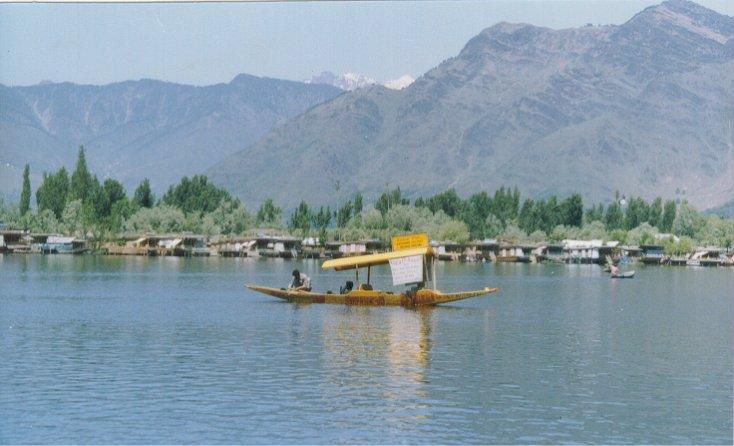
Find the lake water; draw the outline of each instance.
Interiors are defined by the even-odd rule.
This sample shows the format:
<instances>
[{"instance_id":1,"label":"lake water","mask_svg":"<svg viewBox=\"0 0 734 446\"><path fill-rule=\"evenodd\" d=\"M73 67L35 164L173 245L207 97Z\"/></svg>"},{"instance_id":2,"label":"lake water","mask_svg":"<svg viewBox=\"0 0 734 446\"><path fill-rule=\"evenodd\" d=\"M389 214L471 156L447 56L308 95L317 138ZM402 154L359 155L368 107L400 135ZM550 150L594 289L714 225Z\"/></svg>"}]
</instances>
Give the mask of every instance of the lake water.
<instances>
[{"instance_id":1,"label":"lake water","mask_svg":"<svg viewBox=\"0 0 734 446\"><path fill-rule=\"evenodd\" d=\"M0 443L550 443L732 443L732 332L734 309L734 269L639 267L634 280L610 280L598 266L442 264L438 267L439 287L446 291L498 286L500 293L426 310L288 304L243 289L244 282L284 287L294 266L311 275L315 288L336 290L350 274L319 271L319 263L272 260L0 255ZM377 270L373 282L387 283L387 270Z\"/></svg>"}]
</instances>

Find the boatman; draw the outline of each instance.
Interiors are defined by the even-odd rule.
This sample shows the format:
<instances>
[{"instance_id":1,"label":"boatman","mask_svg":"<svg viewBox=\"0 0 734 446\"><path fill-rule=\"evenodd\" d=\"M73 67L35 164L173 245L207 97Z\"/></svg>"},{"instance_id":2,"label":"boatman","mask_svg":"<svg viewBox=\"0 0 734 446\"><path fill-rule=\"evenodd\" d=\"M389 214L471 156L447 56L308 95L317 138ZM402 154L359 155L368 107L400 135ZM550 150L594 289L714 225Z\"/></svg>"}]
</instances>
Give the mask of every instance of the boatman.
<instances>
[{"instance_id":1,"label":"boatman","mask_svg":"<svg viewBox=\"0 0 734 446\"><path fill-rule=\"evenodd\" d=\"M618 276L620 270L619 269L617 262L616 261L611 263L610 269L611 277L617 277L617 274Z\"/></svg>"},{"instance_id":2,"label":"boatman","mask_svg":"<svg viewBox=\"0 0 734 446\"><path fill-rule=\"evenodd\" d=\"M310 282L310 278L305 274L300 273L298 269L294 269L292 273L292 281L290 285L289 284L289 289L299 291L310 291L311 289Z\"/></svg>"}]
</instances>

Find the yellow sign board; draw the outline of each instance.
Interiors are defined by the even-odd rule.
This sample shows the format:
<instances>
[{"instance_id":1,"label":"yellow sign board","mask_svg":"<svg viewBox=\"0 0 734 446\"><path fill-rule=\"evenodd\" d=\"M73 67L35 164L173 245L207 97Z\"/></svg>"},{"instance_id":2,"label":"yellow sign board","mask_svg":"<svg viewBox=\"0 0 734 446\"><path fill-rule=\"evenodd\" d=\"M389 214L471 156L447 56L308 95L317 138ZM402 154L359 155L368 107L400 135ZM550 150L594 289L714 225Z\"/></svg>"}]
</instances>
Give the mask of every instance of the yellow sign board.
<instances>
[{"instance_id":1,"label":"yellow sign board","mask_svg":"<svg viewBox=\"0 0 734 446\"><path fill-rule=\"evenodd\" d=\"M428 235L425 233L421 233L417 234L413 234L400 236L396 236L392 237L392 250L396 251L415 248L428 247L429 243Z\"/></svg>"}]
</instances>

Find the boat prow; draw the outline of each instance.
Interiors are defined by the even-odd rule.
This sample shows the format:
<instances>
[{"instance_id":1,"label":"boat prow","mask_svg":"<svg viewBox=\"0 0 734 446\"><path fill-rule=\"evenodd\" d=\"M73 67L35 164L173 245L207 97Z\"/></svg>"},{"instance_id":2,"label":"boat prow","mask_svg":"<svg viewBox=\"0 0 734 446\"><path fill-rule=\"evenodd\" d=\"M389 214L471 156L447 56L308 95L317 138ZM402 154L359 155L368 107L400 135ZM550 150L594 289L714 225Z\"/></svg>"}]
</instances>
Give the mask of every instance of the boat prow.
<instances>
[{"instance_id":1,"label":"boat prow","mask_svg":"<svg viewBox=\"0 0 734 446\"><path fill-rule=\"evenodd\" d=\"M414 292L396 293L383 291L358 289L345 294L327 293L321 293L274 288L249 284L244 285L254 291L295 303L318 303L377 306L401 306L405 307L432 306L490 294L497 292L498 288L486 287L480 290L450 293L443 293L439 291L428 289L421 289Z\"/></svg>"}]
</instances>

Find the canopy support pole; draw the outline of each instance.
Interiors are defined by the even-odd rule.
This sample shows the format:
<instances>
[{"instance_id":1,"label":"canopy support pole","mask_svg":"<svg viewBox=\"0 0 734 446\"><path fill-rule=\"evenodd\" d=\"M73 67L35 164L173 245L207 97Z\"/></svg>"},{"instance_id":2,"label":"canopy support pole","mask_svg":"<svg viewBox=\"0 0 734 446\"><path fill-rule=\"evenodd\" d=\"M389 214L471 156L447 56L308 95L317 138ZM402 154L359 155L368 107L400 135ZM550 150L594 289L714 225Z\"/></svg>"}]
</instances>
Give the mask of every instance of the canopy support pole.
<instances>
[{"instance_id":1,"label":"canopy support pole","mask_svg":"<svg viewBox=\"0 0 734 446\"><path fill-rule=\"evenodd\" d=\"M355 267L355 272L356 276L355 285L359 286L359 268L357 267Z\"/></svg>"},{"instance_id":2,"label":"canopy support pole","mask_svg":"<svg viewBox=\"0 0 734 446\"><path fill-rule=\"evenodd\" d=\"M367 282L368 286L370 284L371 274L371 266L368 266Z\"/></svg>"},{"instance_id":3,"label":"canopy support pole","mask_svg":"<svg viewBox=\"0 0 734 446\"><path fill-rule=\"evenodd\" d=\"M433 288L435 292L437 289L436 277L435 264L435 259L432 255L431 258L431 268L432 278Z\"/></svg>"}]
</instances>

